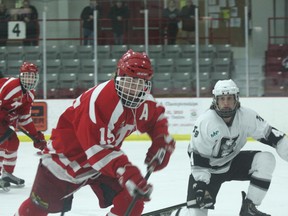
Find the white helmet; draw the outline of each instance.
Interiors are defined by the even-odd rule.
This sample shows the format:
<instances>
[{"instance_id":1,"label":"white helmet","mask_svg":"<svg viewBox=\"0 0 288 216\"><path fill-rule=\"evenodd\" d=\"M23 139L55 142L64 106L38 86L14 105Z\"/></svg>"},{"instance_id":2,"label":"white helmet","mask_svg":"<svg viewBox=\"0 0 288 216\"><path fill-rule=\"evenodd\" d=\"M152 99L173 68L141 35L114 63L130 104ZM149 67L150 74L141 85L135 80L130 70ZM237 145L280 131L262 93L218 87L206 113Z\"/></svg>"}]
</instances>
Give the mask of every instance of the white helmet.
<instances>
[{"instance_id":1,"label":"white helmet","mask_svg":"<svg viewBox=\"0 0 288 216\"><path fill-rule=\"evenodd\" d=\"M230 80L219 80L215 85L213 91L212 89L212 93L214 96L212 105L214 106L215 110L219 116L223 118L227 118L233 116L236 112L236 110L240 107L239 98L239 89L233 80L229 79ZM217 99L218 96L222 96L225 95L234 95L235 99L235 106L233 110L228 110L230 111L224 110L221 111L218 106Z\"/></svg>"}]
</instances>

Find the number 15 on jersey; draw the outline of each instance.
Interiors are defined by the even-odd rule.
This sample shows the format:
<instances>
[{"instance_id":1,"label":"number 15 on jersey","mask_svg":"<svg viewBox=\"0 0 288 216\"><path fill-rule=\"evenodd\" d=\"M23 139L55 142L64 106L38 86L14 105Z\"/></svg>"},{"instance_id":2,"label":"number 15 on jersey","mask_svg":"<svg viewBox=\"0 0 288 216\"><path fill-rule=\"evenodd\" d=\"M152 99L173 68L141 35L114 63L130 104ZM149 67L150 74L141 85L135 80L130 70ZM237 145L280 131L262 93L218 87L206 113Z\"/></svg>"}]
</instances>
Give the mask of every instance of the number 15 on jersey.
<instances>
[{"instance_id":1,"label":"number 15 on jersey","mask_svg":"<svg viewBox=\"0 0 288 216\"><path fill-rule=\"evenodd\" d=\"M25 39L26 37L26 26L25 22L19 21L9 21L8 24L8 39Z\"/></svg>"}]
</instances>

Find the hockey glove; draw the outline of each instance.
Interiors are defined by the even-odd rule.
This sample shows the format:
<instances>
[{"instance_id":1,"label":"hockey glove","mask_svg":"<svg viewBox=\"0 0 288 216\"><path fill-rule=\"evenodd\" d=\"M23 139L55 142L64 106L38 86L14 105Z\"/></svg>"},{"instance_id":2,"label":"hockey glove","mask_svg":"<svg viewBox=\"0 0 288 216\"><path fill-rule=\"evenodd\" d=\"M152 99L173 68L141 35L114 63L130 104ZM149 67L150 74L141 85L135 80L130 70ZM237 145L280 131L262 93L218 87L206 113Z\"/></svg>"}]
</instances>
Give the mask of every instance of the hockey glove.
<instances>
[{"instance_id":1,"label":"hockey glove","mask_svg":"<svg viewBox=\"0 0 288 216\"><path fill-rule=\"evenodd\" d=\"M196 181L193 185L193 189L194 189L196 196L196 202L202 210L202 208L207 208L213 205L213 200L210 194L207 190L207 184L205 182L201 181Z\"/></svg>"},{"instance_id":2,"label":"hockey glove","mask_svg":"<svg viewBox=\"0 0 288 216\"><path fill-rule=\"evenodd\" d=\"M0 121L5 120L5 119L9 113L7 111L0 108Z\"/></svg>"},{"instance_id":3,"label":"hockey glove","mask_svg":"<svg viewBox=\"0 0 288 216\"><path fill-rule=\"evenodd\" d=\"M170 157L173 152L175 148L175 143L174 139L170 136L164 136L158 137L153 141L151 146L148 150L147 155L146 153L145 164L149 165L147 167L154 166L154 171L157 171L162 169L166 167L170 159Z\"/></svg>"},{"instance_id":4,"label":"hockey glove","mask_svg":"<svg viewBox=\"0 0 288 216\"><path fill-rule=\"evenodd\" d=\"M137 195L143 198L144 198L145 201L149 201L153 189L152 185L148 184L144 177L141 175L140 171L137 167L130 164L128 164L124 166L126 167L121 167L117 169L117 175L119 178L119 182L121 186L126 188L129 194L133 197Z\"/></svg>"},{"instance_id":5,"label":"hockey glove","mask_svg":"<svg viewBox=\"0 0 288 216\"><path fill-rule=\"evenodd\" d=\"M34 134L34 137L35 139L33 144L35 148L37 148L41 150L42 150L46 147L47 143L45 139L44 134L40 131L39 130L35 136Z\"/></svg>"},{"instance_id":6,"label":"hockey glove","mask_svg":"<svg viewBox=\"0 0 288 216\"><path fill-rule=\"evenodd\" d=\"M0 110L0 120L3 126L6 126L10 125L11 122L18 118L18 116L14 116L10 114L8 114L10 113L4 110Z\"/></svg>"}]
</instances>

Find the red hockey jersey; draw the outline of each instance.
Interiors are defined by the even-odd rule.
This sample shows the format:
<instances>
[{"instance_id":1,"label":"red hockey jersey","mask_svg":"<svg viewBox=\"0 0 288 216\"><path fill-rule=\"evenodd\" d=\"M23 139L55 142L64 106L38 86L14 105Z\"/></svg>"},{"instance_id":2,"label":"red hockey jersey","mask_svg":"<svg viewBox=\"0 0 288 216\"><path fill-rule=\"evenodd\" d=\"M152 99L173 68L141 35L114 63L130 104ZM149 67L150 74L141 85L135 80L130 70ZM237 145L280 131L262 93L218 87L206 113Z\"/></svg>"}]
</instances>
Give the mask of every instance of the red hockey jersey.
<instances>
[{"instance_id":1,"label":"red hockey jersey","mask_svg":"<svg viewBox=\"0 0 288 216\"><path fill-rule=\"evenodd\" d=\"M1 123L5 117L6 122L8 118L10 126L16 127L17 123L25 128L31 135L35 135L37 132L34 125L33 121L31 117L31 107L35 97L35 94L33 90L29 91L23 92L20 82L20 78L0 78L0 110L3 114L0 118Z\"/></svg>"},{"instance_id":2,"label":"red hockey jersey","mask_svg":"<svg viewBox=\"0 0 288 216\"><path fill-rule=\"evenodd\" d=\"M129 135L136 130L138 130L143 133L147 132L152 140L162 134L168 135L168 125L166 117L164 115L165 110L164 107L156 103L152 95L149 94L147 99L138 109L130 109L123 106L116 92L113 79L90 89L78 97L73 103L60 117L56 127L53 131L47 147L44 151L42 163L56 176L61 179L75 183L79 183L97 174L102 174L115 177L117 168L123 164L128 163L128 158L121 149L122 141Z\"/></svg>"}]
</instances>

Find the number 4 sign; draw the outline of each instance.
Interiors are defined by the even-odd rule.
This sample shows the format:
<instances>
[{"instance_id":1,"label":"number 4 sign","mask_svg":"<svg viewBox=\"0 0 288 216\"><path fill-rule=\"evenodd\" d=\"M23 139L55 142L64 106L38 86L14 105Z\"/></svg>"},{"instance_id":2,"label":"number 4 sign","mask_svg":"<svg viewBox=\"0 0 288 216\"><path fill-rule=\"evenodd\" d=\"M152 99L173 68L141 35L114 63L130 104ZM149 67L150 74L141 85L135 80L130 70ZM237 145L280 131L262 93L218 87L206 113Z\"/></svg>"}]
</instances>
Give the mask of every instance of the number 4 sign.
<instances>
[{"instance_id":1,"label":"number 4 sign","mask_svg":"<svg viewBox=\"0 0 288 216\"><path fill-rule=\"evenodd\" d=\"M26 26L25 22L19 21L9 21L8 24L8 39L25 39L26 37Z\"/></svg>"}]
</instances>

